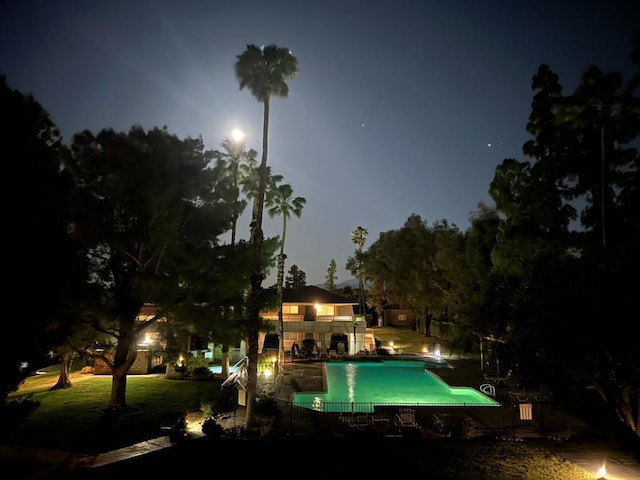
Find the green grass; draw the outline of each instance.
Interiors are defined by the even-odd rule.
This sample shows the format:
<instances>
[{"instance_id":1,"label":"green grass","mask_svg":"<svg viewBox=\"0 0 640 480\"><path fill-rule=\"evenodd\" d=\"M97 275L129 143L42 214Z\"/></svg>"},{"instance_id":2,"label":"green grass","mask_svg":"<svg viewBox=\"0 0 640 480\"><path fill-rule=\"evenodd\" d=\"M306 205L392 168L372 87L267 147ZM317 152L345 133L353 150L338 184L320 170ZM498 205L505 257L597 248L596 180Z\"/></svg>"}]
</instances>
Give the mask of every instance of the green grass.
<instances>
[{"instance_id":1,"label":"green grass","mask_svg":"<svg viewBox=\"0 0 640 480\"><path fill-rule=\"evenodd\" d=\"M430 354L434 343L441 343L442 353L449 353L449 345L433 337L427 337L423 334L405 327L382 326L384 327L375 327L368 329L374 333L375 338L381 341L383 345L392 345L397 350L401 349L404 354L419 354L423 353L423 347L429 347Z\"/></svg>"},{"instance_id":2,"label":"green grass","mask_svg":"<svg viewBox=\"0 0 640 480\"><path fill-rule=\"evenodd\" d=\"M27 399L38 406L14 428L3 429L0 435L0 442L9 444L43 448L51 448L82 453L95 453L135 443L162 435L160 428L161 421L172 413L186 413L199 411L203 401L215 405L221 394L220 380L173 380L160 376L129 376L127 380L127 410L120 416L104 415L109 401L111 388L111 376L93 376L87 378L76 373L72 375L73 388L54 390L48 390L58 377L55 371L27 378L18 391L10 395L9 399Z\"/></svg>"}]
</instances>

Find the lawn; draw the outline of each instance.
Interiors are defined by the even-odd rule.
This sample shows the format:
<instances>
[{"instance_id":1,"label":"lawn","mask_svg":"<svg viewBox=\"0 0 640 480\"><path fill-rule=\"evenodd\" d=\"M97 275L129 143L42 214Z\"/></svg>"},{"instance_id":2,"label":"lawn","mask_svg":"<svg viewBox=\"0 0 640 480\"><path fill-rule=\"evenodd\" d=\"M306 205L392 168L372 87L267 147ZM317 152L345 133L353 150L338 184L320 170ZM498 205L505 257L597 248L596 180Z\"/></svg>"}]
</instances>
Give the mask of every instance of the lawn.
<instances>
[{"instance_id":1,"label":"lawn","mask_svg":"<svg viewBox=\"0 0 640 480\"><path fill-rule=\"evenodd\" d=\"M42 374L28 377L17 392L10 394L10 399L26 401L26 405L36 405L33 410L25 419L20 415L13 415L13 421L21 420L19 424L3 428L0 434L0 442L33 447L52 448L82 453L94 453L127 445L162 435L159 424L170 414L200 411L204 404L215 405L221 395L220 380L174 380L165 378L162 374L142 376L129 376L127 380L127 411L119 416L106 416L105 411L109 401L111 386L111 376L81 375L78 370L71 373L73 387L68 389L49 390L58 378L57 368L48 368Z\"/></svg>"},{"instance_id":2,"label":"lawn","mask_svg":"<svg viewBox=\"0 0 640 480\"><path fill-rule=\"evenodd\" d=\"M441 343L441 350L443 355L451 353L449 345L445 342L433 337L427 337L423 334L405 327L382 326L384 327L373 327L367 330L372 332L377 340L380 340L382 345L392 345L396 351L401 350L405 354L419 354L424 353L422 348L429 347L428 353L433 353L432 349L435 343Z\"/></svg>"}]
</instances>

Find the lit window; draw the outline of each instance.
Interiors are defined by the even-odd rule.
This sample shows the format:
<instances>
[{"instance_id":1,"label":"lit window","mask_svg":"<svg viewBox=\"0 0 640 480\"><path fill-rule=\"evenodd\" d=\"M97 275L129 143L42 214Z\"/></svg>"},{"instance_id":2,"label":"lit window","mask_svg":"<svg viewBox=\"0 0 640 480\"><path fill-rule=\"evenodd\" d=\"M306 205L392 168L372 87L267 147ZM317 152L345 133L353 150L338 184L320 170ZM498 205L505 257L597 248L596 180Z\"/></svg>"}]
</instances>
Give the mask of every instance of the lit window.
<instances>
[{"instance_id":1,"label":"lit window","mask_svg":"<svg viewBox=\"0 0 640 480\"><path fill-rule=\"evenodd\" d=\"M317 305L316 307L316 311L318 316L334 316L335 314L335 306L331 305Z\"/></svg>"}]
</instances>

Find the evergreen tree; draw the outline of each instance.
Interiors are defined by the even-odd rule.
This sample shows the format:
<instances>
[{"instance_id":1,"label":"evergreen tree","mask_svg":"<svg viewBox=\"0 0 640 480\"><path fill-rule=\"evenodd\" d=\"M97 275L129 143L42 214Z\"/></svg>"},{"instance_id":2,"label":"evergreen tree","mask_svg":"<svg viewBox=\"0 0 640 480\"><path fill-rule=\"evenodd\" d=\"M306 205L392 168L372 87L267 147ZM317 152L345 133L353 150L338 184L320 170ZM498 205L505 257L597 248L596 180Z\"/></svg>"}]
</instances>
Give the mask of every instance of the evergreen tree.
<instances>
[{"instance_id":1,"label":"evergreen tree","mask_svg":"<svg viewBox=\"0 0 640 480\"><path fill-rule=\"evenodd\" d=\"M306 286L306 273L298 268L297 264L293 264L290 268L287 276L285 280L285 288L300 288Z\"/></svg>"},{"instance_id":2,"label":"evergreen tree","mask_svg":"<svg viewBox=\"0 0 640 480\"><path fill-rule=\"evenodd\" d=\"M219 305L218 301L246 287L248 271L242 268L242 259L248 255L239 248L222 247L217 239L231 227L236 203L229 201L231 182L221 162L211 165L212 153L204 150L202 140L189 138L182 140L162 129L146 130L133 126L129 131L120 133L106 128L95 135L87 130L74 136L69 167L77 183L73 214L74 236L83 244L92 269L88 277L95 296L83 305L82 318L99 331L113 333L114 355L97 353L112 370L112 387L108 410L120 411L126 408L126 377L137 356L137 344L145 329L159 319L185 318L196 305ZM149 303L155 308L155 315L143 322L136 321L143 307Z\"/></svg>"},{"instance_id":3,"label":"evergreen tree","mask_svg":"<svg viewBox=\"0 0 640 480\"><path fill-rule=\"evenodd\" d=\"M327 274L325 278L325 288L331 292L336 292L336 283L337 277L336 273L337 265L335 259L331 259L329 266L327 270Z\"/></svg>"}]
</instances>

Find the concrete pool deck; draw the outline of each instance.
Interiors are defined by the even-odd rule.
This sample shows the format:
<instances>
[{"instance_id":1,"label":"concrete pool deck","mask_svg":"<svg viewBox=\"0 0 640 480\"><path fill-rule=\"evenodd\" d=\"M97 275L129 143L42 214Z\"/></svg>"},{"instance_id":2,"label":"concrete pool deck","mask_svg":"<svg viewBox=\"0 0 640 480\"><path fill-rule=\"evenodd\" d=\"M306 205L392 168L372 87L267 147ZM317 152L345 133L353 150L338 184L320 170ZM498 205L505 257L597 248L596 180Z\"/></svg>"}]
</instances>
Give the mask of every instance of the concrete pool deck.
<instances>
[{"instance_id":1,"label":"concrete pool deck","mask_svg":"<svg viewBox=\"0 0 640 480\"><path fill-rule=\"evenodd\" d=\"M323 374L323 365L326 360L304 360L285 363L282 377L274 392L277 397L286 400L291 400L294 393L299 392L319 392L327 390ZM476 362L462 359L447 359L446 362L451 368L444 367L432 369L441 379L451 386L466 386L476 388L485 382ZM354 357L353 361L360 361L370 359ZM372 357L378 360L385 360L386 357ZM350 357L345 357L338 361L348 361ZM406 357L412 360L421 359L414 357ZM430 361L427 357L424 361Z\"/></svg>"}]
</instances>

